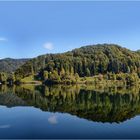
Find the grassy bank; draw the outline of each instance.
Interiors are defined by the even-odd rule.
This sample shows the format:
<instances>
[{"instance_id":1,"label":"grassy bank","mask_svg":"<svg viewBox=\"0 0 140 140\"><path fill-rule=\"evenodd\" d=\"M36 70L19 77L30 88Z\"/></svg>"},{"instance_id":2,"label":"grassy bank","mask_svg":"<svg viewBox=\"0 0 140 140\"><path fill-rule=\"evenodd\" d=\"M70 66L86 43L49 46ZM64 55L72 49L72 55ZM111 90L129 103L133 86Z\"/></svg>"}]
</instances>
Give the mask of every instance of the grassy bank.
<instances>
[{"instance_id":1,"label":"grassy bank","mask_svg":"<svg viewBox=\"0 0 140 140\"><path fill-rule=\"evenodd\" d=\"M57 80L47 79L43 81L39 80L41 81L35 79L34 76L25 77L24 79L21 79L20 83L23 84L43 84L48 85L57 84L61 84L68 85L75 84L96 85L114 86L120 87L125 86L129 86L140 85L140 79L134 74L119 74L113 75L114 74L110 75L98 75L90 77L80 77L76 79L72 78L74 79L63 79Z\"/></svg>"}]
</instances>

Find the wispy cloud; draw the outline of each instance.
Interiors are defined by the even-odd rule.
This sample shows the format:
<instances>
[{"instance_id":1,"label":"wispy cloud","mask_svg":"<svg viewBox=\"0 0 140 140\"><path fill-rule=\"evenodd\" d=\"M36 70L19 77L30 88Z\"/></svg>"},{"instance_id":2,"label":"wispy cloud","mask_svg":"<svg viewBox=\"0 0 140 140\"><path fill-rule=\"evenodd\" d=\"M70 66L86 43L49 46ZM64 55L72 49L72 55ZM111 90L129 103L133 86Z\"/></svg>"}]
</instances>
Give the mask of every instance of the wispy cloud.
<instances>
[{"instance_id":1,"label":"wispy cloud","mask_svg":"<svg viewBox=\"0 0 140 140\"><path fill-rule=\"evenodd\" d=\"M54 49L53 43L49 42L45 43L43 46L45 49L52 50Z\"/></svg>"},{"instance_id":2,"label":"wispy cloud","mask_svg":"<svg viewBox=\"0 0 140 140\"><path fill-rule=\"evenodd\" d=\"M48 122L51 124L57 124L58 122L56 116L51 116L48 118Z\"/></svg>"},{"instance_id":3,"label":"wispy cloud","mask_svg":"<svg viewBox=\"0 0 140 140\"><path fill-rule=\"evenodd\" d=\"M0 125L0 129L4 129L9 128L12 126L8 124L6 125Z\"/></svg>"},{"instance_id":4,"label":"wispy cloud","mask_svg":"<svg viewBox=\"0 0 140 140\"><path fill-rule=\"evenodd\" d=\"M0 41L7 41L7 38L4 37L0 37Z\"/></svg>"}]
</instances>

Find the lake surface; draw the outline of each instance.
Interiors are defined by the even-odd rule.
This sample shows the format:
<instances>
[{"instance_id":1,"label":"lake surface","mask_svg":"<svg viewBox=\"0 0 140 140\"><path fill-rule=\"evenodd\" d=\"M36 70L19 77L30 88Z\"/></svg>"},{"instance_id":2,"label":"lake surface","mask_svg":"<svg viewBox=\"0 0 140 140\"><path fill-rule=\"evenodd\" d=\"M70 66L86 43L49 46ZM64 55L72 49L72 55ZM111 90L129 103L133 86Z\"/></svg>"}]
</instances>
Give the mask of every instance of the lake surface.
<instances>
[{"instance_id":1,"label":"lake surface","mask_svg":"<svg viewBox=\"0 0 140 140\"><path fill-rule=\"evenodd\" d=\"M127 87L119 88L114 87L110 88L105 87L85 86L51 86L51 87L27 85L23 85L21 86L16 86L12 87L2 86L0 88L0 138L140 138L140 89L136 87L126 88Z\"/></svg>"}]
</instances>

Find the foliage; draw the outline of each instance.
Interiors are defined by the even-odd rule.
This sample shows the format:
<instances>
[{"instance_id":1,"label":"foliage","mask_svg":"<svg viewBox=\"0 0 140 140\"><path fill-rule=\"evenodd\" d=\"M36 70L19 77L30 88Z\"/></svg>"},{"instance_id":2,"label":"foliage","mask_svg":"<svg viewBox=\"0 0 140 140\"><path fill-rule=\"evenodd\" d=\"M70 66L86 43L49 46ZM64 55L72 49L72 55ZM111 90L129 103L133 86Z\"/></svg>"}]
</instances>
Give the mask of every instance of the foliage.
<instances>
[{"instance_id":1,"label":"foliage","mask_svg":"<svg viewBox=\"0 0 140 140\"><path fill-rule=\"evenodd\" d=\"M38 80L47 81L54 81L58 83L61 82L67 81L71 82L73 81L77 81L77 77L88 77L102 74L103 75L107 75L105 74L110 73L106 79L114 80L117 79L116 74L125 73L131 74L132 73L137 73L140 78L140 56L139 52L135 52L119 46L114 44L97 44L99 45L94 45L82 47L65 53L57 54L49 54L40 56L36 58L30 60L23 65L18 69L15 72L15 76L17 80L19 80L23 78L31 75L35 75Z\"/></svg>"}]
</instances>

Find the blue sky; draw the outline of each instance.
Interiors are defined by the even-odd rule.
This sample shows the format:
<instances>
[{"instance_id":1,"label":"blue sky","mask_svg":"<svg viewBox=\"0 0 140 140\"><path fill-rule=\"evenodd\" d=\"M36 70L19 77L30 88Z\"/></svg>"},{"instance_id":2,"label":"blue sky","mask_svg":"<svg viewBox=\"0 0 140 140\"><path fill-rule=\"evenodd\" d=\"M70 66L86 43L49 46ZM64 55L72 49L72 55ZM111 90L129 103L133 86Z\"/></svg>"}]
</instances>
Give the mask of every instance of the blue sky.
<instances>
[{"instance_id":1,"label":"blue sky","mask_svg":"<svg viewBox=\"0 0 140 140\"><path fill-rule=\"evenodd\" d=\"M0 54L0 58L10 57L15 58L19 58L34 57L42 54L63 52L86 45L90 44L105 43L113 43L118 44L129 49L134 50L140 49L140 2L111 2L107 2L79 1L59 2L61 1L47 2L30 2L25 1L23 2L8 2L0 1L0 47L1 49Z\"/></svg>"}]
</instances>

